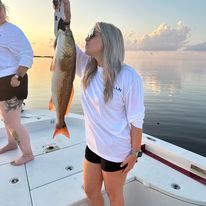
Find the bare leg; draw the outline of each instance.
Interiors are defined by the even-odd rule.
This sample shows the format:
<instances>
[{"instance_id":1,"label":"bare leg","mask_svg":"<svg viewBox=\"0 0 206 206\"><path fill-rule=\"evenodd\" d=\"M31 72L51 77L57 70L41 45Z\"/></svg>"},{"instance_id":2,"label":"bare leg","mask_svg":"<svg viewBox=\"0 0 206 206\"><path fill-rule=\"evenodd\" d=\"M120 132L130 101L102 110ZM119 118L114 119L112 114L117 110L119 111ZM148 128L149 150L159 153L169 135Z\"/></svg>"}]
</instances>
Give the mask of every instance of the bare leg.
<instances>
[{"instance_id":1,"label":"bare leg","mask_svg":"<svg viewBox=\"0 0 206 206\"><path fill-rule=\"evenodd\" d=\"M0 154L2 154L9 151L17 149L17 146L15 145L9 144L8 142L8 144L4 146L1 148L0 149Z\"/></svg>"},{"instance_id":2,"label":"bare leg","mask_svg":"<svg viewBox=\"0 0 206 206\"><path fill-rule=\"evenodd\" d=\"M126 174L123 174L122 170L114 172L107 172L103 171L103 177L105 185L105 188L109 198L110 202L110 206L124 206L124 203L123 188L126 177Z\"/></svg>"},{"instance_id":3,"label":"bare leg","mask_svg":"<svg viewBox=\"0 0 206 206\"><path fill-rule=\"evenodd\" d=\"M25 163L34 159L34 157L31 148L30 142L29 135L27 131L23 125L22 126L20 117L21 109L21 103L23 102L15 98L12 99L7 101L4 101L3 108L1 111L4 121L5 124L9 132L20 148L23 154L21 157L16 160L12 162L12 165L16 165L15 166L24 164ZM8 138L9 140L9 135Z\"/></svg>"},{"instance_id":4,"label":"bare leg","mask_svg":"<svg viewBox=\"0 0 206 206\"><path fill-rule=\"evenodd\" d=\"M16 149L17 149L17 146L15 145L8 144L4 146L5 147L0 148L0 154L2 154L9 151Z\"/></svg>"},{"instance_id":5,"label":"bare leg","mask_svg":"<svg viewBox=\"0 0 206 206\"><path fill-rule=\"evenodd\" d=\"M103 206L104 204L103 199L101 194L102 180L103 180L102 175L101 165L92 163L86 160L84 162L84 189L88 199L91 206Z\"/></svg>"},{"instance_id":6,"label":"bare leg","mask_svg":"<svg viewBox=\"0 0 206 206\"><path fill-rule=\"evenodd\" d=\"M5 127L8 139L8 144L1 148L0 149L0 154L2 154L8 151L10 151L16 149L17 149L17 144L15 140L11 134L8 128L7 127L7 126L4 122L5 126ZM0 102L0 114L2 114L1 110L4 108L3 103L4 102Z\"/></svg>"},{"instance_id":7,"label":"bare leg","mask_svg":"<svg viewBox=\"0 0 206 206\"><path fill-rule=\"evenodd\" d=\"M9 151L17 149L17 147L16 143L14 144L12 144L8 143L8 144L4 146L1 148L0 149L0 154L2 154Z\"/></svg>"}]
</instances>

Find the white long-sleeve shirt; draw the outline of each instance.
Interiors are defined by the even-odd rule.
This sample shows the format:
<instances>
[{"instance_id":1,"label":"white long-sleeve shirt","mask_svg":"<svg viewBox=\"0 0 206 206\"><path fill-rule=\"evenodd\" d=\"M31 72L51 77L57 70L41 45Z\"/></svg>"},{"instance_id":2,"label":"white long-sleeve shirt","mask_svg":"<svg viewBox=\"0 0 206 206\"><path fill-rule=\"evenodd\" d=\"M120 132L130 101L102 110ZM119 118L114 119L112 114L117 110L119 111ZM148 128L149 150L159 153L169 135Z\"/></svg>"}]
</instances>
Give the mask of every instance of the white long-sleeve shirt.
<instances>
[{"instance_id":1,"label":"white long-sleeve shirt","mask_svg":"<svg viewBox=\"0 0 206 206\"><path fill-rule=\"evenodd\" d=\"M86 142L89 148L98 155L107 160L115 162L123 162L131 150L131 145L130 124L132 124L138 128L142 128L144 115L144 106L143 83L141 78L133 68L127 65L123 65L122 69L118 75L113 88L113 98L107 103L104 102L104 98L103 91L104 93L103 68L98 66L97 72L86 89L86 90L81 89L81 100L85 118ZM88 61L90 57L89 57L77 47L77 75L82 77Z\"/></svg>"},{"instance_id":2,"label":"white long-sleeve shirt","mask_svg":"<svg viewBox=\"0 0 206 206\"><path fill-rule=\"evenodd\" d=\"M20 66L24 66L29 68L32 66L33 60L33 52L30 44L23 32L16 26L11 23L7 22L0 26L0 77L4 77L10 75L15 74L18 67Z\"/></svg>"}]
</instances>

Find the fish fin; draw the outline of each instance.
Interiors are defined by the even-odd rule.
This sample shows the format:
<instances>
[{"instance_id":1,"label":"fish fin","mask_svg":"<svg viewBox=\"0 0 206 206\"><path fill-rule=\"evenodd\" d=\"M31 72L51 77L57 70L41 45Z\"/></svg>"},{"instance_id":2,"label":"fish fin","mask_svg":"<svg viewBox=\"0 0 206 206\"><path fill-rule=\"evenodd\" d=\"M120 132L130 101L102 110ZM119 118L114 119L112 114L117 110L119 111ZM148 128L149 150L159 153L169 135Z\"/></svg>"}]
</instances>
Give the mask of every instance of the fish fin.
<instances>
[{"instance_id":1,"label":"fish fin","mask_svg":"<svg viewBox=\"0 0 206 206\"><path fill-rule=\"evenodd\" d=\"M54 67L55 63L54 65L54 60L53 58L50 66L50 70L51 72L54 71Z\"/></svg>"},{"instance_id":2,"label":"fish fin","mask_svg":"<svg viewBox=\"0 0 206 206\"><path fill-rule=\"evenodd\" d=\"M55 49L57 45L57 38L55 38L53 45L54 50Z\"/></svg>"},{"instance_id":3,"label":"fish fin","mask_svg":"<svg viewBox=\"0 0 206 206\"><path fill-rule=\"evenodd\" d=\"M62 128L57 128L57 126L53 134L53 137L54 139L56 135L61 134L67 137L68 138L70 138L70 134L66 126Z\"/></svg>"},{"instance_id":4,"label":"fish fin","mask_svg":"<svg viewBox=\"0 0 206 206\"><path fill-rule=\"evenodd\" d=\"M54 111L55 111L55 106L52 100L52 97L49 102L49 105L48 106L49 110Z\"/></svg>"},{"instance_id":5,"label":"fish fin","mask_svg":"<svg viewBox=\"0 0 206 206\"><path fill-rule=\"evenodd\" d=\"M74 88L72 87L71 93L68 105L67 104L67 108L65 114L65 115L69 113L71 104L73 99L74 93Z\"/></svg>"}]
</instances>

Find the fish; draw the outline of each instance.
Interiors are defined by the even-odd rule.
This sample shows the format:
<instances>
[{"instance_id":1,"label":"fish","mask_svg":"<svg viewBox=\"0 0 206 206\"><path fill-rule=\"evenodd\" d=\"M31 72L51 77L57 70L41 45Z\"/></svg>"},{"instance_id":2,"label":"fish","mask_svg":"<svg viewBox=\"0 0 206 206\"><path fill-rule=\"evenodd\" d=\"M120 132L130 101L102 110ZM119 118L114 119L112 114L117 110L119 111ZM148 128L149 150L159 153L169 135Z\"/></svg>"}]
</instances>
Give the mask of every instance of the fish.
<instances>
[{"instance_id":1,"label":"fish","mask_svg":"<svg viewBox=\"0 0 206 206\"><path fill-rule=\"evenodd\" d=\"M70 138L70 134L67 128L65 121L65 116L69 111L73 96L74 92L73 86L73 82L75 78L76 62L76 50L75 41L71 30L69 25L65 25L65 31L60 29L58 32L56 44L55 51L53 59L50 70L53 71L51 85L51 99L49 103L49 110L56 110L56 126L55 130L53 134L54 139L56 135L61 134L65 135L68 138Z\"/></svg>"}]
</instances>

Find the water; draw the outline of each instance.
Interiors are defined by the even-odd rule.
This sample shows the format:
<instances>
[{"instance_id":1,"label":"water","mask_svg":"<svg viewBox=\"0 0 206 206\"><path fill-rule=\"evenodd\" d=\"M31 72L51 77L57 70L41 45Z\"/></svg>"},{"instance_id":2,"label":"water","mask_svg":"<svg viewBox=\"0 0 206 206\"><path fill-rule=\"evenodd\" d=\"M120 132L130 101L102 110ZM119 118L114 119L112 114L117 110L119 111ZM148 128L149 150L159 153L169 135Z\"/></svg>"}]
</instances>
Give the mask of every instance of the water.
<instances>
[{"instance_id":1,"label":"water","mask_svg":"<svg viewBox=\"0 0 206 206\"><path fill-rule=\"evenodd\" d=\"M204 54L200 57L194 55L190 58L191 55L186 57L182 54L175 56L172 54L163 55L163 54L128 52L126 54L126 62L135 68L142 77L144 81L145 99L146 113L144 127L144 132L182 147L202 155L206 157L206 88L206 54ZM47 108L50 97L50 84L51 74L49 70L51 61L50 59L35 59L33 67L29 72L29 96L26 102L27 106L34 108ZM77 76L75 80L75 94L71 108L71 112L82 114L79 89L80 85L80 80Z\"/></svg>"}]
</instances>

